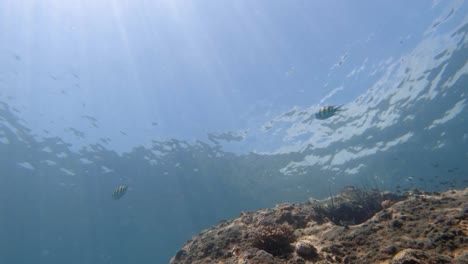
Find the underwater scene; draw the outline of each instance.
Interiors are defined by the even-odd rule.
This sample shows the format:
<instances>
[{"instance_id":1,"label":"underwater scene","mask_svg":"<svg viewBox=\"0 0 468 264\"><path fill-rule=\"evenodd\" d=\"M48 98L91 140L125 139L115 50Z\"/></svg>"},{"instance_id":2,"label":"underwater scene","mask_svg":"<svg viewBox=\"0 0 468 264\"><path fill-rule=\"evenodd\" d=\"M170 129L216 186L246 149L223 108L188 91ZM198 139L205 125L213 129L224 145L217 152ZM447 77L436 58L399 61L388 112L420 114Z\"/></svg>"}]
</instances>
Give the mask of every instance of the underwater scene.
<instances>
[{"instance_id":1,"label":"underwater scene","mask_svg":"<svg viewBox=\"0 0 468 264\"><path fill-rule=\"evenodd\" d=\"M1 0L0 13L0 263L90 264L95 263L221 263L225 264L286 263L468 263L468 3L463 0L372 1L326 1L104 0Z\"/></svg>"}]
</instances>

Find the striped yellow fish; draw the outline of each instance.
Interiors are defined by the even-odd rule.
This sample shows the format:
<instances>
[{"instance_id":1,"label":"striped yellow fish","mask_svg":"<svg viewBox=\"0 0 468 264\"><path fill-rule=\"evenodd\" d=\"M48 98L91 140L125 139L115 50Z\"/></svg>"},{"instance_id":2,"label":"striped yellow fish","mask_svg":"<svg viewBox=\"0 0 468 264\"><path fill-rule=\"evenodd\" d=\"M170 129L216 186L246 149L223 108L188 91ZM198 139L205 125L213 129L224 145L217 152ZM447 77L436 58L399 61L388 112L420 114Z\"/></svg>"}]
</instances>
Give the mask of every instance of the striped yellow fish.
<instances>
[{"instance_id":1,"label":"striped yellow fish","mask_svg":"<svg viewBox=\"0 0 468 264\"><path fill-rule=\"evenodd\" d=\"M126 185L122 185L118 187L117 187L113 193L112 196L114 200L117 200L124 196L128 188L128 186Z\"/></svg>"},{"instance_id":2,"label":"striped yellow fish","mask_svg":"<svg viewBox=\"0 0 468 264\"><path fill-rule=\"evenodd\" d=\"M325 106L321 107L317 113L315 115L316 118L322 120L332 117L336 112L344 110L340 108L344 105L339 105L341 106Z\"/></svg>"}]
</instances>

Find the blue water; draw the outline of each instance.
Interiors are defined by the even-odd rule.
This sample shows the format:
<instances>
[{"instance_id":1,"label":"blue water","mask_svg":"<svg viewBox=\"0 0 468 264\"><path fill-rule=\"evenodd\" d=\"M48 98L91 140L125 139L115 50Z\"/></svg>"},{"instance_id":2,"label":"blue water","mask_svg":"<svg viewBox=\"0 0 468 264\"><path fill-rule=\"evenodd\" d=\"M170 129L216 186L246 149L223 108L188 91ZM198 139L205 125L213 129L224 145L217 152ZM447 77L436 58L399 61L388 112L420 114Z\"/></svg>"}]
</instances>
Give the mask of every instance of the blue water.
<instances>
[{"instance_id":1,"label":"blue water","mask_svg":"<svg viewBox=\"0 0 468 264\"><path fill-rule=\"evenodd\" d=\"M273 206L283 202L302 202L311 197L323 198L349 185L399 192L416 188L429 191L468 187L468 79L467 4L463 1L394 1L390 3L335 1L193 1L59 1L0 1L0 217L0 263L167 263L187 239L222 220L236 217L243 211ZM345 110L326 120L313 118L322 105L342 105ZM112 192L121 184L130 185L127 194L119 200L112 200Z\"/></svg>"}]
</instances>

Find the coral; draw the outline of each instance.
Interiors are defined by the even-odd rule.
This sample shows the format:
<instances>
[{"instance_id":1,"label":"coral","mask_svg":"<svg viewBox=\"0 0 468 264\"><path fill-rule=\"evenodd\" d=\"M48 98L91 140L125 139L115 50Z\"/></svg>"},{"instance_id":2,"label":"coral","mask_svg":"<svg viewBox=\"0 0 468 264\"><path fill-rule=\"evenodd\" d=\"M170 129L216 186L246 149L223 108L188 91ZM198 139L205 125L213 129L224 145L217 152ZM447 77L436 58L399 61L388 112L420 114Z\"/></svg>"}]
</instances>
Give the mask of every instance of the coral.
<instances>
[{"instance_id":1,"label":"coral","mask_svg":"<svg viewBox=\"0 0 468 264\"><path fill-rule=\"evenodd\" d=\"M385 209L386 208L390 207L391 203L391 201L389 200L383 200L381 203L381 207Z\"/></svg>"},{"instance_id":2,"label":"coral","mask_svg":"<svg viewBox=\"0 0 468 264\"><path fill-rule=\"evenodd\" d=\"M314 200L299 204L281 204L274 208L248 212L242 212L238 218L225 222L204 231L190 240L171 260L170 264L300 264L315 263L319 264L348 263L390 263L394 264L413 263L468 263L468 240L467 236L468 218L468 189L456 191L452 190L441 193L413 193L402 195L370 190L359 190L354 187L347 187L343 192L324 200ZM386 200L390 201L385 207L380 204ZM355 224L346 224L351 219L355 219Z\"/></svg>"},{"instance_id":3,"label":"coral","mask_svg":"<svg viewBox=\"0 0 468 264\"><path fill-rule=\"evenodd\" d=\"M310 216L310 218L319 224L322 224L323 222L330 221L337 225L346 226L359 224L365 222L382 209L387 208L396 201L404 199L406 196L396 196L389 193L384 193L374 190L363 190L353 186L346 186L339 195L330 197L328 200L313 203L312 207L314 209Z\"/></svg>"},{"instance_id":4,"label":"coral","mask_svg":"<svg viewBox=\"0 0 468 264\"><path fill-rule=\"evenodd\" d=\"M275 224L271 225L257 227L255 231L254 230L252 245L257 248L265 251L275 256L284 256L293 251L290 244L295 241L295 237L292 229L289 225L283 224L281 225Z\"/></svg>"}]
</instances>

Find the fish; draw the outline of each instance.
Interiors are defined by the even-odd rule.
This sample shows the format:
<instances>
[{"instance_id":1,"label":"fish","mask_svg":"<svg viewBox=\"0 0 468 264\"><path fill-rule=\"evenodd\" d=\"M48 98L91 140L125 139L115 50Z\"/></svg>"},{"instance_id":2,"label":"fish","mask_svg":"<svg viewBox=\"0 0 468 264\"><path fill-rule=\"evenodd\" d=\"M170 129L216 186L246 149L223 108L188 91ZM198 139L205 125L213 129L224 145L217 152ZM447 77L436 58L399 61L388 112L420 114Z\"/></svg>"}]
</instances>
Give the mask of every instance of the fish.
<instances>
[{"instance_id":1,"label":"fish","mask_svg":"<svg viewBox=\"0 0 468 264\"><path fill-rule=\"evenodd\" d=\"M340 108L344 105L339 105L341 106L325 106L321 107L317 113L315 115L316 118L322 120L332 117L336 113L344 110Z\"/></svg>"},{"instance_id":2,"label":"fish","mask_svg":"<svg viewBox=\"0 0 468 264\"><path fill-rule=\"evenodd\" d=\"M121 185L115 189L112 195L113 199L116 200L117 200L124 196L128 188L128 186L126 185Z\"/></svg>"}]
</instances>

